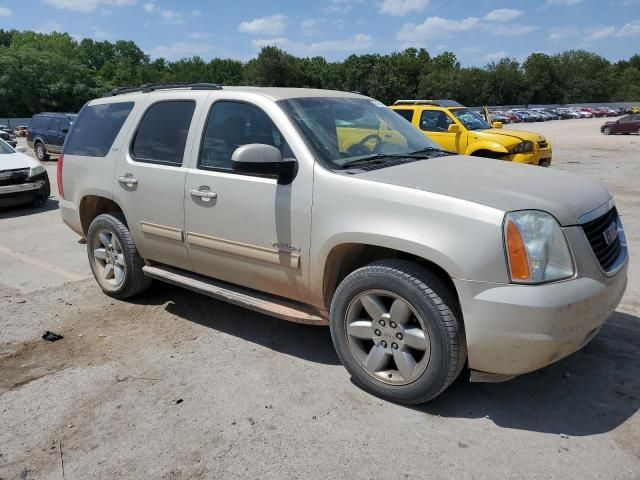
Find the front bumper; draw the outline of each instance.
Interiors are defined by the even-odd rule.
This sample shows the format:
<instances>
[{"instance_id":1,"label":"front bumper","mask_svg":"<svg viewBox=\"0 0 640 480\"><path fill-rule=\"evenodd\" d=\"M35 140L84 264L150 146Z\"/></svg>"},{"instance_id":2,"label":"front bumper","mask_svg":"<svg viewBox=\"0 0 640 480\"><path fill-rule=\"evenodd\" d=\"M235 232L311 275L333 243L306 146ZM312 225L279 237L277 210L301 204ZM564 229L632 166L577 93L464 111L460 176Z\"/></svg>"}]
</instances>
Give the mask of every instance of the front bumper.
<instances>
[{"instance_id":1,"label":"front bumper","mask_svg":"<svg viewBox=\"0 0 640 480\"><path fill-rule=\"evenodd\" d=\"M11 185L0 186L0 207L5 207L24 204L32 201L39 196L44 196L48 197L50 193L50 189L49 180L47 175L43 175L41 178L23 183Z\"/></svg>"},{"instance_id":2,"label":"front bumper","mask_svg":"<svg viewBox=\"0 0 640 480\"><path fill-rule=\"evenodd\" d=\"M533 286L454 280L460 296L466 329L469 365L472 370L501 375L518 375L539 369L571 354L583 347L596 335L603 324L618 305L626 289L628 261L614 277L597 279L586 277L550 284Z\"/></svg>"},{"instance_id":3,"label":"front bumper","mask_svg":"<svg viewBox=\"0 0 640 480\"><path fill-rule=\"evenodd\" d=\"M532 152L520 154L513 154L506 157L506 159L515 163L520 163L550 167L552 160L552 150L549 144L547 142L547 146L543 148L536 147L536 149Z\"/></svg>"}]
</instances>

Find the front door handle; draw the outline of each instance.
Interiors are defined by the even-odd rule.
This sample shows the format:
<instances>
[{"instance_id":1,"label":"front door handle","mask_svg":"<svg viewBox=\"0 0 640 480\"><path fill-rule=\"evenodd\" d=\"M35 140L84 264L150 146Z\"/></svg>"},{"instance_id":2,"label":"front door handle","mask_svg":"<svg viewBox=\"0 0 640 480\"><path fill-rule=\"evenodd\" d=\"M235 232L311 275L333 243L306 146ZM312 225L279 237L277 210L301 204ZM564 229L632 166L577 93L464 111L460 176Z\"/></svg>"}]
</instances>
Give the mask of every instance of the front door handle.
<instances>
[{"instance_id":1,"label":"front door handle","mask_svg":"<svg viewBox=\"0 0 640 480\"><path fill-rule=\"evenodd\" d=\"M118 182L122 184L124 184L128 187L133 187L133 186L138 184L138 180L131 175L133 174L126 174L125 176L121 176L117 177Z\"/></svg>"},{"instance_id":2,"label":"front door handle","mask_svg":"<svg viewBox=\"0 0 640 480\"><path fill-rule=\"evenodd\" d=\"M208 202L212 199L216 199L218 194L202 187L200 188L202 189L191 189L190 192L191 195L202 199L202 201Z\"/></svg>"}]
</instances>

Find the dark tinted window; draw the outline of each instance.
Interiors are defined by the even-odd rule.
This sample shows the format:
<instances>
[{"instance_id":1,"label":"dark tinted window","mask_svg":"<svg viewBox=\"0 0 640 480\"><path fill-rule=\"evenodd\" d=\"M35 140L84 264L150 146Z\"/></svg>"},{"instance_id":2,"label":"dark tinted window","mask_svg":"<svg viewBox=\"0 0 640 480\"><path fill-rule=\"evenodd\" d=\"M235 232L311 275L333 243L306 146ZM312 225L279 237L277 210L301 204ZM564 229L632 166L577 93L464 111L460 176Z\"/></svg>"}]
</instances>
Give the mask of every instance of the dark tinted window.
<instances>
[{"instance_id":1,"label":"dark tinted window","mask_svg":"<svg viewBox=\"0 0 640 480\"><path fill-rule=\"evenodd\" d=\"M35 116L31 119L31 120L29 124L29 129L33 130L32 131L45 129L48 125L50 119L49 117Z\"/></svg>"},{"instance_id":2,"label":"dark tinted window","mask_svg":"<svg viewBox=\"0 0 640 480\"><path fill-rule=\"evenodd\" d=\"M75 120L67 138L63 152L68 155L76 155L96 157L102 157L106 156L126 119L134 106L134 102L125 102L121 103L112 103L99 105L85 106Z\"/></svg>"},{"instance_id":3,"label":"dark tinted window","mask_svg":"<svg viewBox=\"0 0 640 480\"><path fill-rule=\"evenodd\" d=\"M215 102L210 112L205 133L203 138L200 157L198 165L203 168L222 169L232 169L231 156L238 147L248 144L266 144L276 147L282 152L283 158L291 158L293 155L280 132L265 112L255 106L245 103L226 101Z\"/></svg>"},{"instance_id":4,"label":"dark tinted window","mask_svg":"<svg viewBox=\"0 0 640 480\"><path fill-rule=\"evenodd\" d=\"M168 101L152 105L144 115L139 127L131 149L132 156L139 161L179 165L183 163L184 152L190 125L195 108L195 101Z\"/></svg>"},{"instance_id":5,"label":"dark tinted window","mask_svg":"<svg viewBox=\"0 0 640 480\"><path fill-rule=\"evenodd\" d=\"M410 122L412 122L413 116L413 110L394 110L397 114L401 116Z\"/></svg>"},{"instance_id":6,"label":"dark tinted window","mask_svg":"<svg viewBox=\"0 0 640 480\"><path fill-rule=\"evenodd\" d=\"M49 123L48 128L48 130L53 131L60 131L61 127L60 126L60 118L52 118Z\"/></svg>"},{"instance_id":7,"label":"dark tinted window","mask_svg":"<svg viewBox=\"0 0 640 480\"><path fill-rule=\"evenodd\" d=\"M449 125L454 123L449 116L445 113L441 111L424 111L421 118L420 126L422 130L436 132L447 132Z\"/></svg>"}]
</instances>

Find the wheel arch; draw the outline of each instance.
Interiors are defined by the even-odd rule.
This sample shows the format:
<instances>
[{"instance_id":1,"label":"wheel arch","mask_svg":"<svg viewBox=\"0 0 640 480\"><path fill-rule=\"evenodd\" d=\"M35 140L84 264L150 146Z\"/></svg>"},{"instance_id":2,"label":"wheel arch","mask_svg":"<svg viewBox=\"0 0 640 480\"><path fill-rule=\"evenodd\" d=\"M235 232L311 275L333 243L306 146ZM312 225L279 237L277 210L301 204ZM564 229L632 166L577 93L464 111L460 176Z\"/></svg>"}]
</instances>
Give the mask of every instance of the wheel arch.
<instances>
[{"instance_id":1,"label":"wheel arch","mask_svg":"<svg viewBox=\"0 0 640 480\"><path fill-rule=\"evenodd\" d=\"M435 261L417 253L408 248L401 249L385 247L374 243L367 243L349 242L335 245L327 254L322 269L322 305L329 312L332 298L339 284L352 272L375 261L387 259L400 259L410 261L420 265L434 273L450 290L457 304L458 311L462 320L460 300L459 294L453 281L452 266L442 267L442 261Z\"/></svg>"},{"instance_id":2,"label":"wheel arch","mask_svg":"<svg viewBox=\"0 0 640 480\"><path fill-rule=\"evenodd\" d=\"M466 150L465 155L474 156L479 156L480 153L484 152L488 152L496 156L504 156L510 154L509 150L504 146L496 142L475 142L470 145Z\"/></svg>"},{"instance_id":3,"label":"wheel arch","mask_svg":"<svg viewBox=\"0 0 640 480\"><path fill-rule=\"evenodd\" d=\"M124 216L124 212L118 203L111 199L98 195L87 195L81 198L79 206L79 213L81 226L83 234L86 236L92 221L99 215L106 213L116 212L120 213Z\"/></svg>"}]
</instances>

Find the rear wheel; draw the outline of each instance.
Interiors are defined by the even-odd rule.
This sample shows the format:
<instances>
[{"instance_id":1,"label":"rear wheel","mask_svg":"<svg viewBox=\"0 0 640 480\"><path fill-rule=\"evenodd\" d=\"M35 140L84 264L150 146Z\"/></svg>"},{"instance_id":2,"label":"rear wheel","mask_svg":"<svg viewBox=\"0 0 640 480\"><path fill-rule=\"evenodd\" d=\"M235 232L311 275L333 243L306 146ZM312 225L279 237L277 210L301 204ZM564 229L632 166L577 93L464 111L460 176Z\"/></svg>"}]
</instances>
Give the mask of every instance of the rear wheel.
<instances>
[{"instance_id":1,"label":"rear wheel","mask_svg":"<svg viewBox=\"0 0 640 480\"><path fill-rule=\"evenodd\" d=\"M96 280L106 294L115 298L122 299L131 297L147 289L151 283L151 279L143 274L142 268L144 264L143 260L138 253L130 233L121 214L114 213L100 215L94 219L89 228L87 236L87 250L90 266Z\"/></svg>"},{"instance_id":2,"label":"rear wheel","mask_svg":"<svg viewBox=\"0 0 640 480\"><path fill-rule=\"evenodd\" d=\"M400 403L411 404L423 403L437 396L453 382L463 368L466 358L466 348L462 323L455 298L446 285L430 271L414 263L398 260L389 260L374 263L353 272L340 284L333 298L331 309L331 332L334 345L342 362L358 385L375 395Z\"/></svg>"},{"instance_id":3,"label":"rear wheel","mask_svg":"<svg viewBox=\"0 0 640 480\"><path fill-rule=\"evenodd\" d=\"M36 156L39 161L48 161L50 158L49 154L48 154L44 145L42 142L37 142L34 148Z\"/></svg>"}]
</instances>

